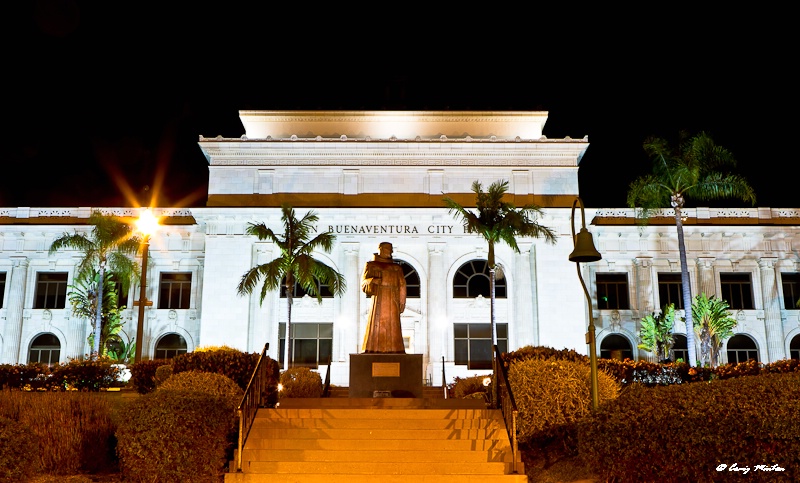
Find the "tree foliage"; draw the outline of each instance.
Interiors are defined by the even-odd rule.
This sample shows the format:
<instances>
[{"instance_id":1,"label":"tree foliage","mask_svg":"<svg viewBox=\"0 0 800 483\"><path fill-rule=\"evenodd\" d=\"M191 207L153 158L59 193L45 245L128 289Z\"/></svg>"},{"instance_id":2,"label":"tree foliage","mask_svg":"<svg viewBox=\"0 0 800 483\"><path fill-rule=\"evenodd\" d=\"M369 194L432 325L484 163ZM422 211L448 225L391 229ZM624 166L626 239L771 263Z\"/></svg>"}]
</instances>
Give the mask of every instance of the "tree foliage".
<instances>
[{"instance_id":1,"label":"tree foliage","mask_svg":"<svg viewBox=\"0 0 800 483\"><path fill-rule=\"evenodd\" d=\"M670 352L674 344L673 330L675 314L675 307L672 303L665 306L661 312L648 315L642 318L639 336L641 342L638 347L656 355L659 361L670 359Z\"/></svg>"},{"instance_id":2,"label":"tree foliage","mask_svg":"<svg viewBox=\"0 0 800 483\"><path fill-rule=\"evenodd\" d=\"M695 347L692 326L692 299L683 228L683 209L688 198L702 201L735 198L755 204L755 193L746 179L732 172L737 163L731 152L723 147L716 145L710 135L704 132L691 136L682 130L677 146L671 146L667 140L657 137L648 137L642 146L652 161L652 172L635 180L630 184L627 196L628 207L637 209L637 217L642 224L646 224L654 213L660 208L672 207L677 230L686 325L689 362L690 366L696 365Z\"/></svg>"},{"instance_id":3,"label":"tree foliage","mask_svg":"<svg viewBox=\"0 0 800 483\"><path fill-rule=\"evenodd\" d=\"M694 328L700 342L701 354L701 364L717 368L719 361L719 355L723 342L733 335L733 329L737 324L737 320L730 314L728 301L701 293L696 296L692 305L692 310L695 316L694 323Z\"/></svg>"},{"instance_id":4,"label":"tree foliage","mask_svg":"<svg viewBox=\"0 0 800 483\"><path fill-rule=\"evenodd\" d=\"M261 282L259 299L261 304L269 291L280 290L282 282L286 290L288 313L286 328L286 346L285 353L286 367L291 367L292 362L291 327L292 295L295 283L299 284L309 295L316 297L318 302L322 302L322 296L319 290L318 282L327 285L333 295L342 295L346 289L346 282L344 276L328 265L313 256L314 251L320 249L328 253L332 250L336 236L330 232L321 233L311 238L319 216L313 211L308 211L303 217L298 219L294 209L289 204L283 204L281 208L282 213L283 233L279 235L275 233L263 223L250 223L246 230L246 234L275 243L281 254L271 261L255 266L244 273L236 290L240 296L252 294Z\"/></svg>"},{"instance_id":5,"label":"tree foliage","mask_svg":"<svg viewBox=\"0 0 800 483\"><path fill-rule=\"evenodd\" d=\"M138 251L141 241L135 234L129 221L115 215L106 215L99 211L94 211L87 221L92 227L89 235L83 232L65 233L53 241L49 250L50 254L66 249L81 250L83 254L76 271L75 280L94 281L96 292L94 296L96 300L105 300L104 292L106 285L105 279L107 270L116 274L116 280L121 284L123 291L127 291L133 281L139 278L139 268L133 258ZM100 343L102 339L103 321L103 310L94 310L92 357L97 358L100 353Z\"/></svg>"},{"instance_id":6,"label":"tree foliage","mask_svg":"<svg viewBox=\"0 0 800 483\"><path fill-rule=\"evenodd\" d=\"M103 301L101 305L101 313L102 327L100 333L99 356L110 356L114 352L114 359L118 360L116 348L111 352L108 343L114 341L115 348L125 342L119 334L124 324L120 313L126 308L119 305L119 297L117 291L116 276L110 272L104 279ZM68 297L72 307L72 312L77 317L91 320L92 331L87 339L90 347L95 347L94 342L96 335L96 318L98 306L97 297L98 293L99 273L95 270L78 274L73 284L68 286L69 291Z\"/></svg>"}]
</instances>

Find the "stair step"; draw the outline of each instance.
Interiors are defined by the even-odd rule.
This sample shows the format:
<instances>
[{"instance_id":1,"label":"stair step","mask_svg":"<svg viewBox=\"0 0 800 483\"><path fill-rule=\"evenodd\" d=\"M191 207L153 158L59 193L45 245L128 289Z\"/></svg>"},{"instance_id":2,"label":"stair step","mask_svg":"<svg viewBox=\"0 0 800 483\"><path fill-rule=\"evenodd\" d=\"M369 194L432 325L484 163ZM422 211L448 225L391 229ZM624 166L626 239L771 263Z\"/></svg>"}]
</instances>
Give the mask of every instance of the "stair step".
<instances>
[{"instance_id":1,"label":"stair step","mask_svg":"<svg viewBox=\"0 0 800 483\"><path fill-rule=\"evenodd\" d=\"M501 416L497 410L485 409L452 409L448 408L440 409L433 408L425 409L406 408L402 411L389 408L358 408L354 407L334 408L291 408L281 407L279 408L263 408L259 409L254 420L256 422L261 422L265 420L308 418L323 418L327 421L334 419L389 419L394 420L419 419L438 420L447 419L462 420L467 419L471 420L477 418L495 420Z\"/></svg>"},{"instance_id":2,"label":"stair step","mask_svg":"<svg viewBox=\"0 0 800 483\"><path fill-rule=\"evenodd\" d=\"M284 398L279 401L279 408L283 409L288 408L391 408L403 409L418 408L432 409L436 408L443 409L485 409L486 405L483 401L476 399L450 399L428 398Z\"/></svg>"},{"instance_id":3,"label":"stair step","mask_svg":"<svg viewBox=\"0 0 800 483\"><path fill-rule=\"evenodd\" d=\"M251 450L308 450L344 451L363 450L366 446L373 450L402 451L415 450L420 443L415 439L314 439L310 438L294 439L282 439L248 438L246 451ZM509 447L508 441L501 439L450 439L434 441L427 440L423 443L429 451L479 451L500 450L507 451Z\"/></svg>"},{"instance_id":4,"label":"stair step","mask_svg":"<svg viewBox=\"0 0 800 483\"><path fill-rule=\"evenodd\" d=\"M285 474L293 475L311 473L318 474L356 474L373 475L376 481L380 481L384 475L405 475L409 477L420 475L460 475L464 474L501 475L505 474L506 464L502 462L487 462L475 463L455 462L443 463L421 462L361 462L345 461L301 462L291 461L275 462L253 461L243 467L243 472L250 473Z\"/></svg>"},{"instance_id":5,"label":"stair step","mask_svg":"<svg viewBox=\"0 0 800 483\"><path fill-rule=\"evenodd\" d=\"M487 408L484 401L435 398L343 398L287 398L276 408L260 408L256 413L241 455L242 471L225 474L225 483L367 483L406 483L411 480L415 483L528 483L523 464L513 452L501 411Z\"/></svg>"},{"instance_id":6,"label":"stair step","mask_svg":"<svg viewBox=\"0 0 800 483\"><path fill-rule=\"evenodd\" d=\"M281 474L264 474L242 473L225 473L225 483L377 483L409 483L409 475L375 475L353 474L301 474L297 475ZM527 475L521 474L493 475L476 474L459 474L455 475L413 475L413 483L528 483Z\"/></svg>"},{"instance_id":7,"label":"stair step","mask_svg":"<svg viewBox=\"0 0 800 483\"><path fill-rule=\"evenodd\" d=\"M248 436L248 441L253 438L318 439L412 439L426 440L453 439L471 440L480 439L502 439L507 438L506 430L492 429L443 429L421 430L389 429L339 429L321 428L312 430L295 428L285 429L259 428L254 426Z\"/></svg>"},{"instance_id":8,"label":"stair step","mask_svg":"<svg viewBox=\"0 0 800 483\"><path fill-rule=\"evenodd\" d=\"M510 456L507 451L487 450L489 451L455 450L440 451L436 449L421 447L414 449L404 449L401 453L394 450L374 450L368 441L362 441L364 446L350 450L296 449L287 450L269 449L246 449L243 454L243 461L274 462L285 462L289 461L300 462L358 462L392 461L399 463L450 463L454 462L465 463L510 462Z\"/></svg>"}]
</instances>

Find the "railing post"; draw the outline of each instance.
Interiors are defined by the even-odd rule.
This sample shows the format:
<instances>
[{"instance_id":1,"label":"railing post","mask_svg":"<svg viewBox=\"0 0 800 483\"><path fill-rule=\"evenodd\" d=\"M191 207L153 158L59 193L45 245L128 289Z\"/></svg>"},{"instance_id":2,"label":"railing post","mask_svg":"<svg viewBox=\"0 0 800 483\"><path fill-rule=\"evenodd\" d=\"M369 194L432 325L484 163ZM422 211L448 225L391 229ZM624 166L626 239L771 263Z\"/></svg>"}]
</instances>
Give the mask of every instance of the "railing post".
<instances>
[{"instance_id":1,"label":"railing post","mask_svg":"<svg viewBox=\"0 0 800 483\"><path fill-rule=\"evenodd\" d=\"M445 399L449 398L448 397L448 392L446 380L445 369L445 358L446 357L442 356L442 380L443 394Z\"/></svg>"}]
</instances>

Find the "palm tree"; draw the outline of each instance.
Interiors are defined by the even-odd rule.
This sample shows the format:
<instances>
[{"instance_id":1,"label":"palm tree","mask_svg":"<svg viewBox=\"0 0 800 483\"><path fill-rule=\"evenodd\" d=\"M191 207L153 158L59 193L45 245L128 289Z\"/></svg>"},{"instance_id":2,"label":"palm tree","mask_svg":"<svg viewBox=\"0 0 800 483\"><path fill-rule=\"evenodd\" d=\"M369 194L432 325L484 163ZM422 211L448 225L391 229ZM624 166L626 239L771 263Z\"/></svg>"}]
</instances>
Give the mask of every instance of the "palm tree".
<instances>
[{"instance_id":1,"label":"palm tree","mask_svg":"<svg viewBox=\"0 0 800 483\"><path fill-rule=\"evenodd\" d=\"M504 242L518 254L520 251L516 241L516 236L543 238L549 243L554 244L556 240L555 232L548 227L541 225L535 220L543 214L541 208L532 204L517 208L511 203L502 200L508 189L508 180L500 180L493 182L484 193L482 183L476 180L472 184L471 190L476 194L476 212L467 209L448 196L443 199L450 213L463 222L466 233L479 233L488 243L488 266L490 273L490 320L492 336L492 354L494 371L496 368L494 349L497 344L497 334L495 318L495 286L496 278L495 243ZM493 383L493 394L497 386Z\"/></svg>"},{"instance_id":2,"label":"palm tree","mask_svg":"<svg viewBox=\"0 0 800 483\"><path fill-rule=\"evenodd\" d=\"M675 314L675 305L671 303L666 305L660 314L653 313L642 318L641 323L641 327L639 335L641 342L637 347L655 354L659 361L670 359L670 352L674 344L674 340L672 332Z\"/></svg>"},{"instance_id":3,"label":"palm tree","mask_svg":"<svg viewBox=\"0 0 800 483\"><path fill-rule=\"evenodd\" d=\"M93 226L90 237L83 233L65 233L53 241L49 250L50 255L64 248L81 250L84 254L77 268L76 279L92 275L96 270L96 300L104 300L105 275L108 269L117 275L124 291L126 291L134 279L138 278L138 264L133 260L141 243L130 225L123 219L113 215L105 215L99 211L93 211L87 222ZM94 336L91 359L99 357L103 326L103 310L94 310Z\"/></svg>"},{"instance_id":4,"label":"palm tree","mask_svg":"<svg viewBox=\"0 0 800 483\"><path fill-rule=\"evenodd\" d=\"M653 163L652 173L638 178L631 183L627 195L628 207L637 208L637 216L641 223L646 223L657 208L671 207L674 211L681 269L682 293L684 303L689 364L695 367L696 359L692 317L692 298L684 238L682 212L688 197L700 200L713 200L725 198L737 198L755 205L755 192L744 178L729 171L736 166L736 161L731 152L715 144L711 137L703 132L692 137L681 131L677 148L671 147L665 139L656 137L647 138L643 145L645 151L651 156Z\"/></svg>"},{"instance_id":5,"label":"palm tree","mask_svg":"<svg viewBox=\"0 0 800 483\"><path fill-rule=\"evenodd\" d=\"M99 273L94 269L89 272L79 274L72 285L68 287L70 291L68 295L74 316L92 321L93 330L88 339L90 346L94 347L96 320L98 305L97 301ZM118 334L124 323L121 319L121 313L125 307L119 305L118 300L116 277L113 273L108 272L104 279L103 297L101 318L102 322L101 337L99 345L99 356L106 356L108 351L107 342L113 340L120 342L121 338Z\"/></svg>"},{"instance_id":6,"label":"palm tree","mask_svg":"<svg viewBox=\"0 0 800 483\"><path fill-rule=\"evenodd\" d=\"M299 284L309 295L315 296L320 304L322 299L318 284L327 284L332 294L341 296L346 290L345 278L333 268L313 257L314 250L321 248L327 253L331 252L336 236L330 232L321 233L310 239L318 218L315 212L309 210L302 219L297 219L293 208L287 204L281 206L284 231L280 237L263 223L250 223L246 230L246 234L255 236L260 240L269 240L279 248L281 253L279 257L269 262L255 266L243 275L237 289L239 296L252 294L259 282L263 280L259 298L262 304L267 292L280 289L282 282L286 291L288 310L285 343L286 368L292 367L291 333L292 296L295 283Z\"/></svg>"},{"instance_id":7,"label":"palm tree","mask_svg":"<svg viewBox=\"0 0 800 483\"><path fill-rule=\"evenodd\" d=\"M733 329L737 324L737 320L729 313L729 305L726 300L718 299L713 296L708 297L704 292L696 296L692 307L692 311L695 317L694 328L700 340L701 354L701 363L713 367L718 366L719 354L723 341L733 335Z\"/></svg>"}]
</instances>

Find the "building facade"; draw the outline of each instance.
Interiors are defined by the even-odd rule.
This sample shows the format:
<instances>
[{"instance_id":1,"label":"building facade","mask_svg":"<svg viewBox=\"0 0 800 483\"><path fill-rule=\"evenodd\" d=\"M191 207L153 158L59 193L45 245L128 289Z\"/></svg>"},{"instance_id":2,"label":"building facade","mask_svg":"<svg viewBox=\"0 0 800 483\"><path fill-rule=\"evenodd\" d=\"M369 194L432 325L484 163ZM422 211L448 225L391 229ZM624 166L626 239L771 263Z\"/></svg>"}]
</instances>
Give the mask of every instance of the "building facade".
<instances>
[{"instance_id":1,"label":"building facade","mask_svg":"<svg viewBox=\"0 0 800 483\"><path fill-rule=\"evenodd\" d=\"M490 299L488 291L487 244L481 236L466 233L441 200L447 195L467 207L474 203L471 182L509 181L508 199L518 206L534 203L544 209L539 222L559 234L555 245L540 239L518 238L520 252L497 244L498 277L495 312L500 349L509 351L532 344L587 353L588 305L573 263L567 260L572 249L572 207L578 192L578 169L589 139L549 139L542 134L548 112L240 111L245 133L241 138L199 138L199 147L209 162L209 192L205 208L154 208L163 225L150 239L146 294L152 306L144 306L143 356L160 359L203 346L224 345L259 353L267 343L270 357L282 360L288 301L280 292L239 296L236 287L247 269L278 257L277 247L245 234L248 223L262 223L282 234L281 203L289 203L301 216L311 209L319 215L318 232L331 231L337 236L333 251L314 254L345 276L348 290L341 296L324 296L320 304L296 286L292 311L294 361L331 373L332 384L348 385L350 355L360 352L370 300L360 290L362 270L382 241L390 241L407 277L408 299L401 321L407 353L423 354L425 380L432 384L487 372L491 358ZM722 362L755 358L762 362L800 356L800 208L686 209L685 232L693 295L702 292L727 300L738 323L722 350ZM72 250L48 254L51 242L64 233L91 229L85 224L93 209L135 219L140 211L134 208L0 208L0 363L61 362L87 354L90 322L74 317L67 297L81 253ZM632 209L585 208L585 216L603 260L579 265L591 296L599 356L654 360L654 355L637 348L640 319L673 301L682 309L677 233L668 210L646 227L636 225ZM125 297L123 339L136 339L139 291L137 287ZM685 356L685 325L677 323L677 356Z\"/></svg>"}]
</instances>

